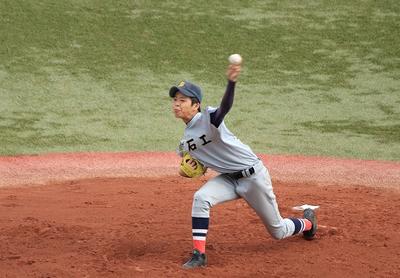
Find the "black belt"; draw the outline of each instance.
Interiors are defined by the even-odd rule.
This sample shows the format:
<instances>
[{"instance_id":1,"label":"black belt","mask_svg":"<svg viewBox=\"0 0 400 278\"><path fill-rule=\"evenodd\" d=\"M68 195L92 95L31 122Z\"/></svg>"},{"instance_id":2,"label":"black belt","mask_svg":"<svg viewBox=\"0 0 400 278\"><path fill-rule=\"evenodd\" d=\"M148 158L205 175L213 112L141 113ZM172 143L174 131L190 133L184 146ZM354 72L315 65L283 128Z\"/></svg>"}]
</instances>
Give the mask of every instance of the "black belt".
<instances>
[{"instance_id":1,"label":"black belt","mask_svg":"<svg viewBox=\"0 0 400 278\"><path fill-rule=\"evenodd\" d=\"M230 173L227 175L234 179L239 179L244 177L248 177L255 173L255 171L254 167L251 167L251 168L244 170L232 173Z\"/></svg>"}]
</instances>

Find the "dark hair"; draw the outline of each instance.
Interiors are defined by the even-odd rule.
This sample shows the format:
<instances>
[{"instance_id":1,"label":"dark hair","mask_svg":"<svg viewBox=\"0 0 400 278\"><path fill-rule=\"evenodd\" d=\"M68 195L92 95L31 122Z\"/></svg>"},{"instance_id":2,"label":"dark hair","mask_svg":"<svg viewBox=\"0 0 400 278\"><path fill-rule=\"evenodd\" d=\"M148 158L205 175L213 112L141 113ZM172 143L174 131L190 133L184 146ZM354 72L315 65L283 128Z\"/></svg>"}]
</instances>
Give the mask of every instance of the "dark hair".
<instances>
[{"instance_id":1,"label":"dark hair","mask_svg":"<svg viewBox=\"0 0 400 278\"><path fill-rule=\"evenodd\" d=\"M193 97L191 97L191 101L192 105L196 104L196 103L200 104L200 102L197 98ZM201 109L199 105L198 112L201 112Z\"/></svg>"}]
</instances>

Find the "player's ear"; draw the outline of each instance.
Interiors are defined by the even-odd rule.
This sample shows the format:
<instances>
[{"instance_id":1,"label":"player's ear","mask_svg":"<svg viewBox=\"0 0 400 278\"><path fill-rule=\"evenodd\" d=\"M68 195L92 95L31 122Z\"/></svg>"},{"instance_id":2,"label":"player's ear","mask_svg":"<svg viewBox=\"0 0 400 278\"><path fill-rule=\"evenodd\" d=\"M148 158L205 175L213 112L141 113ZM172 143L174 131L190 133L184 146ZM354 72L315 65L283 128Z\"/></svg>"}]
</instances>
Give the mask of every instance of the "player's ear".
<instances>
[{"instance_id":1,"label":"player's ear","mask_svg":"<svg viewBox=\"0 0 400 278\"><path fill-rule=\"evenodd\" d=\"M196 109L196 110L200 112L201 111L200 106L200 102L195 98L191 98L192 103L192 107Z\"/></svg>"},{"instance_id":2,"label":"player's ear","mask_svg":"<svg viewBox=\"0 0 400 278\"><path fill-rule=\"evenodd\" d=\"M193 104L196 110L200 112L201 111L200 107L200 103L196 102L198 103L195 103Z\"/></svg>"}]
</instances>

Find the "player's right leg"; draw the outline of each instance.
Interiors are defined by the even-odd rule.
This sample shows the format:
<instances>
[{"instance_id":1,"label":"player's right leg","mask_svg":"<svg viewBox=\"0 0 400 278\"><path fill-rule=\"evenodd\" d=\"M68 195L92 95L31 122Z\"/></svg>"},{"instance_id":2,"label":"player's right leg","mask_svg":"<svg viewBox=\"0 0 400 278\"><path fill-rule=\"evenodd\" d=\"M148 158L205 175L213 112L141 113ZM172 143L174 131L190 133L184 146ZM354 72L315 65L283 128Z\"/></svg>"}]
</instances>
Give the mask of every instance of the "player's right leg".
<instances>
[{"instance_id":1,"label":"player's right leg","mask_svg":"<svg viewBox=\"0 0 400 278\"><path fill-rule=\"evenodd\" d=\"M194 195L192 207L192 224L193 246L193 252L192 257L182 266L185 268L189 268L204 267L207 263L207 259L205 253L206 236L208 231L210 211L211 207L218 204L228 201L238 199L239 195L236 194L235 185L235 181L225 175L220 175L213 178L201 187Z\"/></svg>"},{"instance_id":2,"label":"player's right leg","mask_svg":"<svg viewBox=\"0 0 400 278\"><path fill-rule=\"evenodd\" d=\"M240 198L240 197L236 192L236 181L226 175L218 175L210 180L202 186L199 190L195 192L193 200L192 209L192 217L209 217L211 207L218 204Z\"/></svg>"}]
</instances>

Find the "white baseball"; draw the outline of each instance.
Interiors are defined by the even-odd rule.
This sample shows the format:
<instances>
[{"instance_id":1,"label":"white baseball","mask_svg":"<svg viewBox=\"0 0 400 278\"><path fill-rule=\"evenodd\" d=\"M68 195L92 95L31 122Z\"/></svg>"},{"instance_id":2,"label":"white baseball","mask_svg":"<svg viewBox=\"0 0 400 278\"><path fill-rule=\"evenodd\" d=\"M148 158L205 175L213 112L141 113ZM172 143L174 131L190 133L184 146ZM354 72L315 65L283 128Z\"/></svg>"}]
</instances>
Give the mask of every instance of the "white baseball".
<instances>
[{"instance_id":1,"label":"white baseball","mask_svg":"<svg viewBox=\"0 0 400 278\"><path fill-rule=\"evenodd\" d=\"M242 57L238 54L233 54L231 55L230 55L228 59L229 63L234 65L238 65L242 63Z\"/></svg>"}]
</instances>

